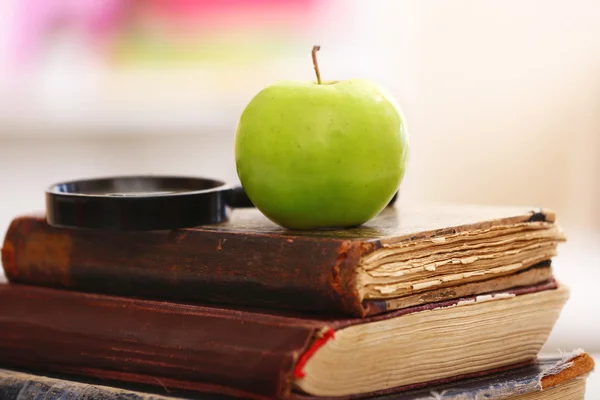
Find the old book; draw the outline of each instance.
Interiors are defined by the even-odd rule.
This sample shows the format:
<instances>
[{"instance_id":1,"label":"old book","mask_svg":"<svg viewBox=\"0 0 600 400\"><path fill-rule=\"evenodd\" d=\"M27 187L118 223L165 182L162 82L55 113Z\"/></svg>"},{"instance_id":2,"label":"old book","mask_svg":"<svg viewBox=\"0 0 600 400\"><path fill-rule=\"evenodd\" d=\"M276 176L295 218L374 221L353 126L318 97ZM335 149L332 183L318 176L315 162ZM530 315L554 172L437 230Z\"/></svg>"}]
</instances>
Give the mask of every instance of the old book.
<instances>
[{"instance_id":1,"label":"old book","mask_svg":"<svg viewBox=\"0 0 600 400\"><path fill-rule=\"evenodd\" d=\"M388 392L401 391L505 369L532 362L549 335L568 296L568 288L553 281L539 285L411 307L372 317L348 319L319 318L286 314L275 315L261 311L239 310L102 295L16 284L0 283L0 361L6 367L35 368L39 370L152 385L170 389L220 393L249 398L287 398L293 396L342 397L347 396L366 397Z\"/></svg>"},{"instance_id":2,"label":"old book","mask_svg":"<svg viewBox=\"0 0 600 400\"><path fill-rule=\"evenodd\" d=\"M558 358L541 358L529 365L479 377L403 392L371 397L378 400L433 400L437 399L450 400L481 399L494 400L584 400L587 378L595 366L594 360L586 353L581 350L577 350ZM172 400L180 399L211 400L230 400L236 397L204 393L174 392L146 387L110 386L87 380L82 381L24 371L0 369L0 398L4 400L25 400L41 398L48 400ZM304 396L294 396L300 400Z\"/></svg>"},{"instance_id":3,"label":"old book","mask_svg":"<svg viewBox=\"0 0 600 400\"><path fill-rule=\"evenodd\" d=\"M551 211L530 209L435 205L415 207L390 207L364 226L340 231L290 231L273 224L255 209L233 210L227 223L172 231L122 233L54 228L47 225L42 217L25 216L14 219L7 232L2 250L2 261L6 276L12 282L111 294L177 300L291 309L360 317L430 302L455 299L464 296L541 283L551 276L549 262L556 253L557 244L565 239Z\"/></svg>"}]
</instances>

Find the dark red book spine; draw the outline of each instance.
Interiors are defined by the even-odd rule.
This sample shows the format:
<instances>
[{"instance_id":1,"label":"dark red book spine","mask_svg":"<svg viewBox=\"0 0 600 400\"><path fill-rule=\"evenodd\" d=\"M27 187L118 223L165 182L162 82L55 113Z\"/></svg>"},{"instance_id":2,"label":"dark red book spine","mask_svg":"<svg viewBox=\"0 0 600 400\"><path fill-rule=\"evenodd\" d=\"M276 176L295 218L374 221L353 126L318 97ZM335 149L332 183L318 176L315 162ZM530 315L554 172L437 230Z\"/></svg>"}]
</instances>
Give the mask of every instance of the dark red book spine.
<instances>
[{"instance_id":1,"label":"dark red book spine","mask_svg":"<svg viewBox=\"0 0 600 400\"><path fill-rule=\"evenodd\" d=\"M356 287L356 266L362 254L373 249L378 245L376 241L344 240L328 237L290 236L275 234L203 229L189 229L149 232L111 232L55 228L48 225L42 217L21 217L13 220L7 232L2 250L2 261L6 276L12 282L101 293L162 299L207 302L215 304L249 305L258 307L310 311L334 315L365 316L366 310L361 303Z\"/></svg>"},{"instance_id":2,"label":"dark red book spine","mask_svg":"<svg viewBox=\"0 0 600 400\"><path fill-rule=\"evenodd\" d=\"M289 397L295 364L322 326L318 322L224 309L92 294L6 283L0 285L0 362L2 367L34 368L38 370L143 384L186 391L212 392L259 399Z\"/></svg>"}]
</instances>

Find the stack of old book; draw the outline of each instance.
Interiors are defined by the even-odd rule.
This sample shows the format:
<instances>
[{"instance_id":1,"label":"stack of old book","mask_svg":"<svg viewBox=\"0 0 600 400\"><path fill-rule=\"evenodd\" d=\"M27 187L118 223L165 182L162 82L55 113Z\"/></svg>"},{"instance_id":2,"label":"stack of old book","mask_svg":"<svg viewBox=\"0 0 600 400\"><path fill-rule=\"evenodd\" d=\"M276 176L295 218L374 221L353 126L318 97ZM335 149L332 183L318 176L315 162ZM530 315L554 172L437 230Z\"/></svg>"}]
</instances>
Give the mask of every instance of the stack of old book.
<instances>
[{"instance_id":1,"label":"stack of old book","mask_svg":"<svg viewBox=\"0 0 600 400\"><path fill-rule=\"evenodd\" d=\"M580 349L552 361L537 358L568 298L568 288L553 277L551 261L564 237L550 210L435 205L415 207L393 206L362 227L340 231L288 231L270 222L255 209L235 210L227 223L172 231L114 232L49 227L43 217L27 216L16 218L9 227L2 250L2 264L9 283L0 283L0 369L0 394L4 400L42 392L69 393L74 398L130 399L209 398L215 394L256 399L316 398L472 399L583 399L586 375L593 369L594 361Z\"/></svg>"}]
</instances>

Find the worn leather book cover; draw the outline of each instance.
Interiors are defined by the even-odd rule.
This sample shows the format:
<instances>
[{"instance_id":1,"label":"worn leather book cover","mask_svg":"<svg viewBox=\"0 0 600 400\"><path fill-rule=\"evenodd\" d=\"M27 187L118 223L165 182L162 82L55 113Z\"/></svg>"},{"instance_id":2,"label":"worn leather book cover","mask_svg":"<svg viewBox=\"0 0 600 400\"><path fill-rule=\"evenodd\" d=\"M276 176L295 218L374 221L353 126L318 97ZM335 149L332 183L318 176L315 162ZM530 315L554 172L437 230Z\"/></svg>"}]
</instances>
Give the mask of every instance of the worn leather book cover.
<instances>
[{"instance_id":1,"label":"worn leather book cover","mask_svg":"<svg viewBox=\"0 0 600 400\"><path fill-rule=\"evenodd\" d=\"M216 393L256 399L287 398L301 395L313 397L367 397L411 389L488 373L532 362L550 333L568 297L568 289L553 280L540 285L412 307L366 318L338 319L287 313L273 314L262 311L211 307L188 304L101 295L8 283L0 284L0 365L6 368L33 368L43 371L149 385L170 390Z\"/></svg>"},{"instance_id":2,"label":"worn leather book cover","mask_svg":"<svg viewBox=\"0 0 600 400\"><path fill-rule=\"evenodd\" d=\"M545 399L584 400L586 379L595 367L594 360L586 353L578 349L560 358L540 358L533 364L483 376L404 392L373 397L378 400L433 400L437 399L450 400L480 399L495 400L541 400ZM48 400L233 400L235 397L205 393L199 394L180 392L173 392L145 387L141 388L137 387L108 386L106 382L82 381L30 372L0 369L0 398L4 400L26 400L42 398Z\"/></svg>"},{"instance_id":3,"label":"worn leather book cover","mask_svg":"<svg viewBox=\"0 0 600 400\"><path fill-rule=\"evenodd\" d=\"M552 211L540 209L432 205L414 207L402 206L390 207L363 226L348 230L295 231L283 229L269 221L256 209L234 210L226 223L171 231L137 232L112 232L55 228L47 225L43 217L26 216L15 218L8 229L2 249L2 264L7 278L12 282L109 294L218 304L249 305L265 308L297 310L360 317L425 303L434 300L442 301L489 291L541 283L550 277L549 261L556 253L556 245L565 239ZM541 266L546 268L523 274L528 269Z\"/></svg>"}]
</instances>

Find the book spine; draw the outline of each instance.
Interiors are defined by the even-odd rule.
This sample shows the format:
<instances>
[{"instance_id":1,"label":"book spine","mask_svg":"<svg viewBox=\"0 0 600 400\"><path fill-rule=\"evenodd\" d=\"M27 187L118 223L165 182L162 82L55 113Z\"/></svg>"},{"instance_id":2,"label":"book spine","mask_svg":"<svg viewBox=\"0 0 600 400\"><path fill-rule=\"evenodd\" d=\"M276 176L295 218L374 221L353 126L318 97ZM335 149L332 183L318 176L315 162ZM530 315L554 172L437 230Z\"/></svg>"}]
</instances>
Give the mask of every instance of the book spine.
<instances>
[{"instance_id":1,"label":"book spine","mask_svg":"<svg viewBox=\"0 0 600 400\"><path fill-rule=\"evenodd\" d=\"M12 282L119 295L249 306L319 312L335 315L362 317L367 312L361 303L356 286L356 266L362 254L375 248L375 243L324 238L245 233L200 229L145 232L113 232L56 228L48 225L43 218L21 217L13 220L6 234L2 254L2 262L7 279Z\"/></svg>"},{"instance_id":2,"label":"book spine","mask_svg":"<svg viewBox=\"0 0 600 400\"><path fill-rule=\"evenodd\" d=\"M5 283L0 285L0 364L6 368L32 368L40 371L151 386L171 390L221 394L255 399L286 398L291 390L290 383L296 361L306 350L322 326L320 322L238 311L159 301L153 301Z\"/></svg>"}]
</instances>

